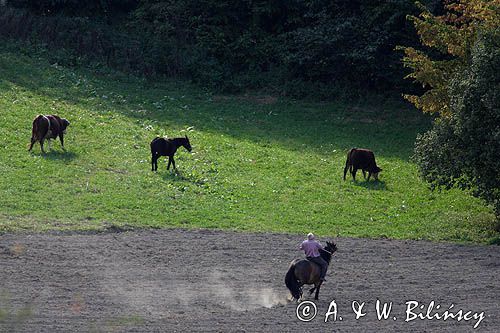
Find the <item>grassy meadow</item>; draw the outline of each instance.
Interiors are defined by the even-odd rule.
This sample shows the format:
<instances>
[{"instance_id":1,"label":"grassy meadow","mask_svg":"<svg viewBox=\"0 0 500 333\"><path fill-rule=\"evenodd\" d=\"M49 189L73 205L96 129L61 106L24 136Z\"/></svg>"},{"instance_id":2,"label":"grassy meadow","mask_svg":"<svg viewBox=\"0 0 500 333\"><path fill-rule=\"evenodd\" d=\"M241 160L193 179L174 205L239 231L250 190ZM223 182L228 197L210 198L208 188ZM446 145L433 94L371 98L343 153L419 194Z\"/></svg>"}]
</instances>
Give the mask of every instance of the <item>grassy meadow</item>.
<instances>
[{"instance_id":1,"label":"grassy meadow","mask_svg":"<svg viewBox=\"0 0 500 333\"><path fill-rule=\"evenodd\" d=\"M479 200L459 190L432 192L418 176L416 166L409 161L416 135L428 128L430 120L403 103L341 102L324 103L296 101L268 96L231 96L217 95L183 83L171 82L155 83L117 73L97 73L82 69L64 68L40 58L30 58L12 50L0 49L0 231L94 230L112 227L154 227L215 228L248 231L305 233L311 231L323 236L379 237L482 242L490 242L499 238L494 229L494 213ZM67 150L63 152L58 141L53 143L53 151L43 155L38 144L28 153L32 119L37 115L52 113L67 118L71 123L64 140ZM351 146L374 149L381 171L380 182L364 182L360 171L357 182L341 180L347 151ZM191 155L181 147L176 156L178 173L166 171L166 160L162 157L157 174L151 171L149 143L156 135L173 137L189 135L193 149Z\"/></svg>"}]
</instances>

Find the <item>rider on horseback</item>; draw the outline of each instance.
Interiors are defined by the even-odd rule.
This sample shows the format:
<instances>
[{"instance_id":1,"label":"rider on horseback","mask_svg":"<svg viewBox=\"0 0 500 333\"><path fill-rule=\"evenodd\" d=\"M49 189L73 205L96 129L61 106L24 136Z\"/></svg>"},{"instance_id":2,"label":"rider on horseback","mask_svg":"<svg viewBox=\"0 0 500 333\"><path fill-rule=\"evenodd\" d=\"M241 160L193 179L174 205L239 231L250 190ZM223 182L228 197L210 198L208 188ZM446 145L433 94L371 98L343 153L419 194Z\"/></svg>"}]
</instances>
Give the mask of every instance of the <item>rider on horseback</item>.
<instances>
[{"instance_id":1,"label":"rider on horseback","mask_svg":"<svg viewBox=\"0 0 500 333\"><path fill-rule=\"evenodd\" d=\"M319 252L320 249L323 250L323 246L319 242L315 240L315 237L313 233L309 233L306 240L303 241L300 246L300 250L304 250L307 260L315 263L319 265L321 269L320 278L321 281L325 281L325 276L328 268L328 264L321 256Z\"/></svg>"}]
</instances>

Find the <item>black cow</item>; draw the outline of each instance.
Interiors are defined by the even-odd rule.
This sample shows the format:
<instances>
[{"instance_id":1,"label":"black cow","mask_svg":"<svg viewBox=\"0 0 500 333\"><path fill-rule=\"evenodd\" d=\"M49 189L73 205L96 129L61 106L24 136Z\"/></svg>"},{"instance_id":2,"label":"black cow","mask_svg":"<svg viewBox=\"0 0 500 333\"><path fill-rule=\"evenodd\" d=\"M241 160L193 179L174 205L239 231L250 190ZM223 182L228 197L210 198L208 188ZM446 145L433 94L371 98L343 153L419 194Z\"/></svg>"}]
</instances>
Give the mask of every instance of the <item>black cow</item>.
<instances>
[{"instance_id":1,"label":"black cow","mask_svg":"<svg viewBox=\"0 0 500 333\"><path fill-rule=\"evenodd\" d=\"M169 139L158 137L152 140L150 145L151 149L152 161L151 159L152 167L152 171L156 171L158 168L157 161L160 156L168 156L169 158L167 170L169 170L171 162L175 171L176 169L174 158L174 156L178 148L178 147L182 146L191 153L192 148L189 141L187 134L185 137L181 137L177 138Z\"/></svg>"},{"instance_id":2,"label":"black cow","mask_svg":"<svg viewBox=\"0 0 500 333\"><path fill-rule=\"evenodd\" d=\"M376 163L374 154L371 150L365 149L356 148L352 148L347 154L347 158L346 163L344 170L344 180L346 179L346 175L348 168L351 173L354 181L358 169L362 170L364 178L366 179L366 175L365 172L368 171L368 181L373 173L375 180L378 180L378 173L383 170L377 166Z\"/></svg>"}]
</instances>

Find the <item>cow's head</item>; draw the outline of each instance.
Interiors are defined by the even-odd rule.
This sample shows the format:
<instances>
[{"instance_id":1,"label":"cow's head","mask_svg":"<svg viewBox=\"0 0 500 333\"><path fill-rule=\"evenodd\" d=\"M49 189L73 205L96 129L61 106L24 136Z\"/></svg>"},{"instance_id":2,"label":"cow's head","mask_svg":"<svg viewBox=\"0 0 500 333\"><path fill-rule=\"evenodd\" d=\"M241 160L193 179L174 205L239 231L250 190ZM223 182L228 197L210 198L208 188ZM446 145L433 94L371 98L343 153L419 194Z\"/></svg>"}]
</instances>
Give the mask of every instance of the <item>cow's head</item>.
<instances>
[{"instance_id":1,"label":"cow's head","mask_svg":"<svg viewBox=\"0 0 500 333\"><path fill-rule=\"evenodd\" d=\"M62 126L61 130L64 132L66 132L66 128L70 125L70 123L67 119L63 118L61 120L62 125L61 123L61 127Z\"/></svg>"},{"instance_id":2,"label":"cow's head","mask_svg":"<svg viewBox=\"0 0 500 333\"><path fill-rule=\"evenodd\" d=\"M382 169L377 166L372 170L372 173L374 177L375 180L378 180L378 175L380 171L381 173Z\"/></svg>"}]
</instances>

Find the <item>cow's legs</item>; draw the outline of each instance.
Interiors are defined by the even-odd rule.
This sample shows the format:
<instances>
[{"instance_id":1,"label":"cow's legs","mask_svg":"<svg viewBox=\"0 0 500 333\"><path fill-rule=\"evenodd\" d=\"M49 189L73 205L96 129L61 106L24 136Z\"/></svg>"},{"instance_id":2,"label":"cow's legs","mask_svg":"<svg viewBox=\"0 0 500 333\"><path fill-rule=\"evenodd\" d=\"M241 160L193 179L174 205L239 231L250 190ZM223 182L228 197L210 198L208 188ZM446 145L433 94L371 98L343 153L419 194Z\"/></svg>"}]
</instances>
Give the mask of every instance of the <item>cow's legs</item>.
<instances>
[{"instance_id":1,"label":"cow's legs","mask_svg":"<svg viewBox=\"0 0 500 333\"><path fill-rule=\"evenodd\" d=\"M33 147L34 143L35 144L37 140L33 137L32 136L30 146L28 151L31 151Z\"/></svg>"},{"instance_id":2,"label":"cow's legs","mask_svg":"<svg viewBox=\"0 0 500 333\"><path fill-rule=\"evenodd\" d=\"M50 152L52 150L51 143L51 139L47 139L49 150Z\"/></svg>"},{"instance_id":3,"label":"cow's legs","mask_svg":"<svg viewBox=\"0 0 500 333\"><path fill-rule=\"evenodd\" d=\"M368 173L368 177L367 181L369 181L372 173L370 172Z\"/></svg>"},{"instance_id":4,"label":"cow's legs","mask_svg":"<svg viewBox=\"0 0 500 333\"><path fill-rule=\"evenodd\" d=\"M172 161L173 169L176 170L175 161L173 155L172 157Z\"/></svg>"},{"instance_id":5,"label":"cow's legs","mask_svg":"<svg viewBox=\"0 0 500 333\"><path fill-rule=\"evenodd\" d=\"M357 168L353 168L351 172L352 174L353 180L355 180L356 174L358 169Z\"/></svg>"},{"instance_id":6,"label":"cow's legs","mask_svg":"<svg viewBox=\"0 0 500 333\"><path fill-rule=\"evenodd\" d=\"M363 176L366 181L366 172L363 168L362 170Z\"/></svg>"},{"instance_id":7,"label":"cow's legs","mask_svg":"<svg viewBox=\"0 0 500 333\"><path fill-rule=\"evenodd\" d=\"M64 144L64 140L62 132L59 136L61 144L63 150L65 150Z\"/></svg>"},{"instance_id":8,"label":"cow's legs","mask_svg":"<svg viewBox=\"0 0 500 333\"><path fill-rule=\"evenodd\" d=\"M349 168L349 166L346 162L346 165L344 169L344 174L343 179L345 182L346 178L347 171Z\"/></svg>"},{"instance_id":9,"label":"cow's legs","mask_svg":"<svg viewBox=\"0 0 500 333\"><path fill-rule=\"evenodd\" d=\"M40 145L42 153L45 153L45 151L43 147L44 143L44 139L42 139L38 142L40 142Z\"/></svg>"}]
</instances>

